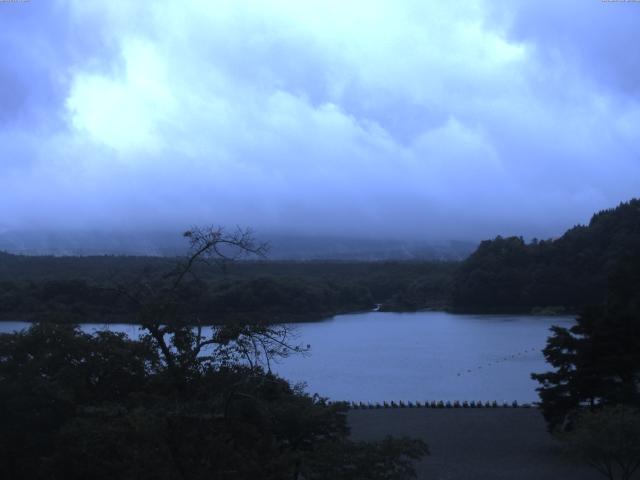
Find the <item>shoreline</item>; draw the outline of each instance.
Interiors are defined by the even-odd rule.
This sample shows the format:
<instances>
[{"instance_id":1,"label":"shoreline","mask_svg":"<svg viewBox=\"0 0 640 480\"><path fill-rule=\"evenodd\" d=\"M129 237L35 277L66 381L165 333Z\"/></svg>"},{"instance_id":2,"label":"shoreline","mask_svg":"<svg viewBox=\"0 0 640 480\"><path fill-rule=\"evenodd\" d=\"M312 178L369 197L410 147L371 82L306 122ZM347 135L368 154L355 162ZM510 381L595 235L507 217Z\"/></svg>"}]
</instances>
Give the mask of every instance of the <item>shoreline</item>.
<instances>
[{"instance_id":1,"label":"shoreline","mask_svg":"<svg viewBox=\"0 0 640 480\"><path fill-rule=\"evenodd\" d=\"M271 315L262 313L252 312L232 314L219 314L227 317L226 321L216 322L205 322L206 325L220 325L237 320L247 321L245 317L257 317L262 321L266 315L273 319L262 323L273 325L291 323L320 323L342 315L349 315L373 313L396 313L400 314L430 312L440 312L455 315L511 315L541 317L564 317L578 315L575 311L552 312L544 311L499 311L495 310L485 311L444 308L394 309L385 309L383 304L376 304L381 307L368 310L355 310L320 312L305 314L289 314L275 313ZM63 323L76 324L116 324L139 325L131 315L126 314L94 315L89 314L86 321L78 322L69 321ZM37 319L38 313L0 313L0 322L13 322L36 323L40 321L51 321L45 318Z\"/></svg>"}]
</instances>

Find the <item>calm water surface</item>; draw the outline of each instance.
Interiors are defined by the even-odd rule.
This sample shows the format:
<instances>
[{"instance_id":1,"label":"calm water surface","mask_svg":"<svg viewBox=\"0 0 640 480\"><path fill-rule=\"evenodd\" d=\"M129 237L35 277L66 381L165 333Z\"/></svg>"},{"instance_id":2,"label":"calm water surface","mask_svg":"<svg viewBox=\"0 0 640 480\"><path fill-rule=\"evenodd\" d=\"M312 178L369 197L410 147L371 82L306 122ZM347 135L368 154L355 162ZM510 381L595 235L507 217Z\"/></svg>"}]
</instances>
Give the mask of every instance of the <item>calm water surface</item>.
<instances>
[{"instance_id":1,"label":"calm water surface","mask_svg":"<svg viewBox=\"0 0 640 480\"><path fill-rule=\"evenodd\" d=\"M310 393L317 392L332 399L371 402L389 400L421 401L428 400L487 400L528 402L537 401L536 383L530 379L530 372L541 372L549 369L541 352L552 325L571 326L574 318L512 315L465 315L440 312L415 312L409 313L372 312L368 313L342 315L320 322L293 325L299 343L312 345L310 355L286 358L272 367L280 375L294 382L306 381ZM108 329L125 332L134 338L138 333L138 327L130 325L109 325ZM20 322L0 322L0 332L25 328L28 324ZM89 332L104 328L104 325L84 324L83 329Z\"/></svg>"}]
</instances>

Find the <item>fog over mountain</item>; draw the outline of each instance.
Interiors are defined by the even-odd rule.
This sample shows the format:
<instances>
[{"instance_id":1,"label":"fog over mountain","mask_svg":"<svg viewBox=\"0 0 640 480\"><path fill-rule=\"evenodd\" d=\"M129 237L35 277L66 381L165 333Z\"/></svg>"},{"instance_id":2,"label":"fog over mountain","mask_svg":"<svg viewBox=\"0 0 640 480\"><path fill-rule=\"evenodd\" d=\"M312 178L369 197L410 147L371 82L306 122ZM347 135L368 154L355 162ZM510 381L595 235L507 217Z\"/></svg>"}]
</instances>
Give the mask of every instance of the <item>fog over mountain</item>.
<instances>
[{"instance_id":1,"label":"fog over mountain","mask_svg":"<svg viewBox=\"0 0 640 480\"><path fill-rule=\"evenodd\" d=\"M477 246L475 242L455 241L429 241L310 235L285 235L279 234L263 235L253 234L257 241L267 244L266 260L312 261L317 260L348 260L371 261L400 260L426 260L457 261L466 258ZM0 251L23 255L85 256L98 255L173 256L187 253L188 241L173 232L160 231L150 232L116 232L78 231L68 232L52 231L46 232L18 231L0 233Z\"/></svg>"},{"instance_id":2,"label":"fog over mountain","mask_svg":"<svg viewBox=\"0 0 640 480\"><path fill-rule=\"evenodd\" d=\"M386 240L441 245L453 240L474 241L497 235L556 236L574 224L587 222L592 212L640 195L640 3L586 0L358 1L115 1L54 0L0 3L0 230L9 240L24 232L73 236L73 232L107 232L123 236L152 231L179 232L193 224L243 225L271 235Z\"/></svg>"}]
</instances>

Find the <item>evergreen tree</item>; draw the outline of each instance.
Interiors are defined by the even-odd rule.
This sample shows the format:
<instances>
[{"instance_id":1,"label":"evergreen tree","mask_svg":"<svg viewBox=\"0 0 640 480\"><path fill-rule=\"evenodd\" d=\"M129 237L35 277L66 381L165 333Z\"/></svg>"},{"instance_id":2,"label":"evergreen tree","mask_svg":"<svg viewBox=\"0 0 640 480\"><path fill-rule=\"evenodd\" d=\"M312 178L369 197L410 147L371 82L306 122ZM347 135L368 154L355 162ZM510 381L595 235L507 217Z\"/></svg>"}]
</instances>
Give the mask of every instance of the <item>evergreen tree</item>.
<instances>
[{"instance_id":1,"label":"evergreen tree","mask_svg":"<svg viewBox=\"0 0 640 480\"><path fill-rule=\"evenodd\" d=\"M577 319L577 324L570 328L553 327L551 336L544 351L546 359L556 370L531 376L542 384L538 390L541 398L543 412L552 430L570 419L570 414L582 405L597 408L603 405L640 405L640 256L623 258L611 278L607 299L603 306L585 309Z\"/></svg>"},{"instance_id":2,"label":"evergreen tree","mask_svg":"<svg viewBox=\"0 0 640 480\"><path fill-rule=\"evenodd\" d=\"M640 255L640 199L633 199L614 208L595 213L588 226L577 226L569 230L558 239L525 243L521 237L498 238L482 242L476 251L460 265L454 279L452 297L453 306L458 310L489 311L530 311L537 307L562 307L577 311L590 305L602 303L605 299L608 279L622 259Z\"/></svg>"}]
</instances>

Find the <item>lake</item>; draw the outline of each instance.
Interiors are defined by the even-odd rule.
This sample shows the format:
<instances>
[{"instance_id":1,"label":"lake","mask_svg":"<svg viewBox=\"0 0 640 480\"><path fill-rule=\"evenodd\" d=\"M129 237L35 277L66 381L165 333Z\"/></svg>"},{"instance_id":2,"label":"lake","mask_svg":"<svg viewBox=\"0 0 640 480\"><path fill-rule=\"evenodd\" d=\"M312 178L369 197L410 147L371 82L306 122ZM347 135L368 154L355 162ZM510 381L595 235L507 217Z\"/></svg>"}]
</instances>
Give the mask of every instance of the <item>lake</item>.
<instances>
[{"instance_id":1,"label":"lake","mask_svg":"<svg viewBox=\"0 0 640 480\"><path fill-rule=\"evenodd\" d=\"M521 403L537 401L536 382L530 379L530 373L550 370L541 352L552 325L569 326L574 323L573 317L555 317L524 315L474 315L439 312L370 312L366 313L340 315L323 321L293 325L299 343L312 345L310 355L290 357L272 366L280 375L294 382L306 381L310 393L316 392L333 400L361 401L365 402L447 400L517 401ZM84 324L83 330L90 332L104 327L137 336L137 326ZM21 322L0 322L0 331L5 332L25 328L28 324Z\"/></svg>"}]
</instances>

